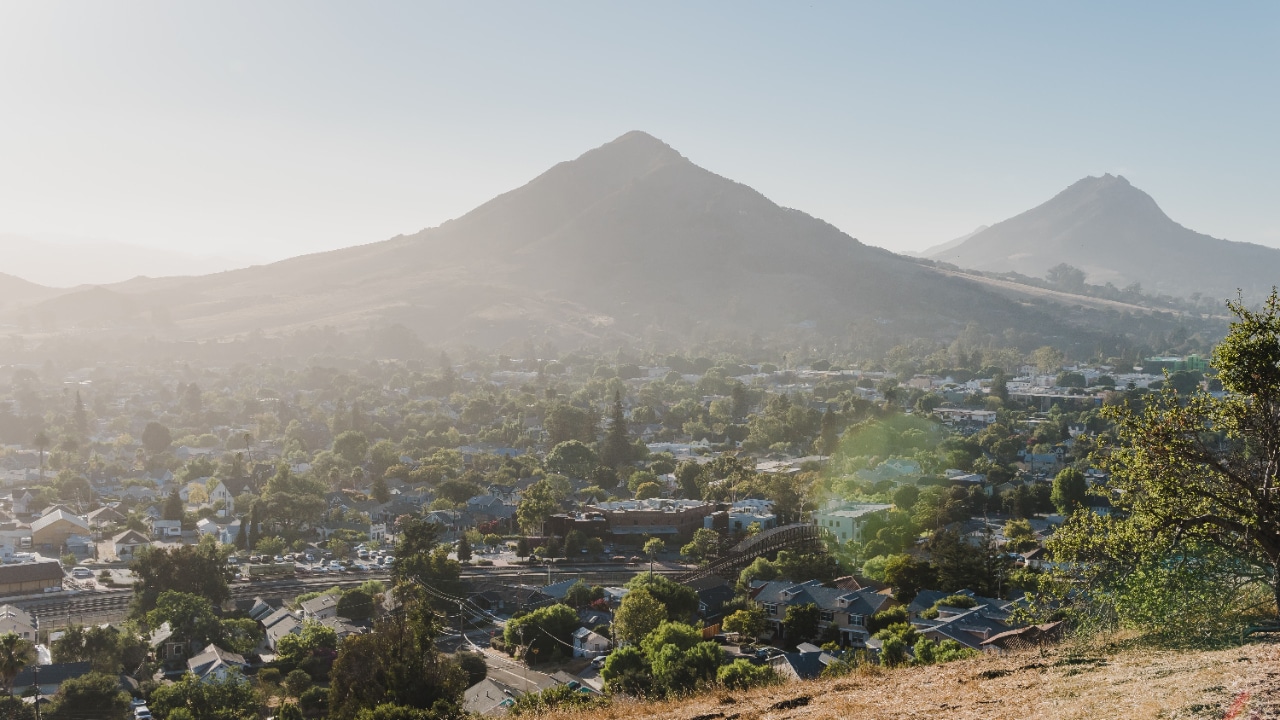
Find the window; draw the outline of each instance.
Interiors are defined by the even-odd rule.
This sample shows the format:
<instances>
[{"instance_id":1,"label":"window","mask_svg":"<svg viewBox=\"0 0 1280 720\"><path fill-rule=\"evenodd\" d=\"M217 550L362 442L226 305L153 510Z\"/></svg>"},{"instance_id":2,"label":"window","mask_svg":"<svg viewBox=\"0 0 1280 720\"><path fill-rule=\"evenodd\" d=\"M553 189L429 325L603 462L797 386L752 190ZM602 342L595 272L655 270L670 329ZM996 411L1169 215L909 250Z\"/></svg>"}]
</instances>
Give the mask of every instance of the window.
<instances>
[{"instance_id":1,"label":"window","mask_svg":"<svg viewBox=\"0 0 1280 720\"><path fill-rule=\"evenodd\" d=\"M821 621L831 623L834 619L834 612L829 610L822 610L820 614L821 617Z\"/></svg>"},{"instance_id":2,"label":"window","mask_svg":"<svg viewBox=\"0 0 1280 720\"><path fill-rule=\"evenodd\" d=\"M852 613L849 617L850 625L854 626L861 627L865 626L865 617L860 615L852 615Z\"/></svg>"},{"instance_id":3,"label":"window","mask_svg":"<svg viewBox=\"0 0 1280 720\"><path fill-rule=\"evenodd\" d=\"M769 616L777 616L778 607L777 604L771 603L766 603L765 606L766 611Z\"/></svg>"}]
</instances>

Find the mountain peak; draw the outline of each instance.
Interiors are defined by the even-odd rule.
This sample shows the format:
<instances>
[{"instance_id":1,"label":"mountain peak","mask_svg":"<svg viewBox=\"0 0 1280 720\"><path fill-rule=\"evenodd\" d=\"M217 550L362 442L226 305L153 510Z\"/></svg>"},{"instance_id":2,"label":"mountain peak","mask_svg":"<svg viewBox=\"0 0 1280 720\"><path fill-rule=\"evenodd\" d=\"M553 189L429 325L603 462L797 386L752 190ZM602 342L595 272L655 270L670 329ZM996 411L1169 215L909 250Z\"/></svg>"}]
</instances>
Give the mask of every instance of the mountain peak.
<instances>
[{"instance_id":1,"label":"mountain peak","mask_svg":"<svg viewBox=\"0 0 1280 720\"><path fill-rule=\"evenodd\" d=\"M684 157L673 148L654 136L639 130L632 130L605 144L588 151L578 158L579 161L599 160L609 164L634 165L647 169L671 162L685 161Z\"/></svg>"}]
</instances>

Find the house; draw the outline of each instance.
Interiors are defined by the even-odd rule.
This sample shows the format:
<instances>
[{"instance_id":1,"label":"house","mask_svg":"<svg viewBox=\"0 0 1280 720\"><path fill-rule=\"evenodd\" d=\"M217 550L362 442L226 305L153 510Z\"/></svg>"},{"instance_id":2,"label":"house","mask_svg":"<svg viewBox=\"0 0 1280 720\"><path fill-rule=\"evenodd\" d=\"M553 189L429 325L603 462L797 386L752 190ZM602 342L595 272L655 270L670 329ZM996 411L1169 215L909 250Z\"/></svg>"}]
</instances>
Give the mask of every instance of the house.
<instances>
[{"instance_id":1,"label":"house","mask_svg":"<svg viewBox=\"0 0 1280 720\"><path fill-rule=\"evenodd\" d=\"M893 506L888 504L851 504L813 512L811 517L814 525L827 532L839 543L862 542L862 529L873 516L885 516Z\"/></svg>"},{"instance_id":2,"label":"house","mask_svg":"<svg viewBox=\"0 0 1280 720\"><path fill-rule=\"evenodd\" d=\"M321 621L337 617L338 595L325 593L304 602L300 605L301 614L304 621Z\"/></svg>"},{"instance_id":3,"label":"house","mask_svg":"<svg viewBox=\"0 0 1280 720\"><path fill-rule=\"evenodd\" d=\"M210 503L215 505L219 502L223 502L223 507L217 510L218 517L235 517L235 497L232 490L229 489L225 481L219 480L213 488L208 494Z\"/></svg>"},{"instance_id":4,"label":"house","mask_svg":"<svg viewBox=\"0 0 1280 720\"><path fill-rule=\"evenodd\" d=\"M34 642L36 638L36 629L34 620L27 612L11 605L7 604L0 606L0 635L12 633L24 639Z\"/></svg>"},{"instance_id":5,"label":"house","mask_svg":"<svg viewBox=\"0 0 1280 720\"><path fill-rule=\"evenodd\" d=\"M0 596L43 592L46 588L61 587L65 575L60 563L56 561L39 561L0 565Z\"/></svg>"},{"instance_id":6,"label":"house","mask_svg":"<svg viewBox=\"0 0 1280 720\"><path fill-rule=\"evenodd\" d=\"M280 608L268 615L259 622L263 625L266 646L274 653L278 641L281 637L291 634L300 634L302 630L302 620L284 608Z\"/></svg>"},{"instance_id":7,"label":"house","mask_svg":"<svg viewBox=\"0 0 1280 720\"><path fill-rule=\"evenodd\" d=\"M724 605L731 601L736 593L733 587L726 581L718 576L713 575L690 582L686 584L697 593L699 601L699 614L702 618L710 620L718 618Z\"/></svg>"},{"instance_id":8,"label":"house","mask_svg":"<svg viewBox=\"0 0 1280 720\"><path fill-rule=\"evenodd\" d=\"M487 678L466 689L464 695L463 710L469 715L492 716L505 715L508 708L525 693L514 687L491 678Z\"/></svg>"},{"instance_id":9,"label":"house","mask_svg":"<svg viewBox=\"0 0 1280 720\"><path fill-rule=\"evenodd\" d=\"M156 660L171 667L175 662L182 660L187 657L189 649L187 643L178 641L173 638L173 631L170 623L166 621L148 635L148 643Z\"/></svg>"},{"instance_id":10,"label":"house","mask_svg":"<svg viewBox=\"0 0 1280 720\"><path fill-rule=\"evenodd\" d=\"M32 539L33 546L51 548L55 550L61 549L72 535L89 535L91 531L88 522L83 518L62 509L57 509L40 517L31 523Z\"/></svg>"},{"instance_id":11,"label":"house","mask_svg":"<svg viewBox=\"0 0 1280 720\"><path fill-rule=\"evenodd\" d=\"M196 531L198 535L210 535L216 538L221 538L221 527L213 520L209 518L200 518L196 524Z\"/></svg>"},{"instance_id":12,"label":"house","mask_svg":"<svg viewBox=\"0 0 1280 720\"><path fill-rule=\"evenodd\" d=\"M908 608L911 623L921 635L937 642L953 640L970 649L983 650L982 643L1017 627L1010 622L1010 610L1014 602L977 596L966 590L954 595L962 594L971 598L975 605L967 608L952 607L936 604L947 596L937 591L922 591ZM925 609L936 605L938 613L935 618L927 618L920 615Z\"/></svg>"},{"instance_id":13,"label":"house","mask_svg":"<svg viewBox=\"0 0 1280 720\"><path fill-rule=\"evenodd\" d=\"M249 666L243 656L222 649L214 644L209 644L203 651L188 659L187 666L190 672L203 682L223 682L242 679L244 670Z\"/></svg>"},{"instance_id":14,"label":"house","mask_svg":"<svg viewBox=\"0 0 1280 720\"><path fill-rule=\"evenodd\" d=\"M125 522L127 518L112 506L105 506L89 512L85 517L91 528L98 529L109 527Z\"/></svg>"},{"instance_id":15,"label":"house","mask_svg":"<svg viewBox=\"0 0 1280 720\"><path fill-rule=\"evenodd\" d=\"M500 498L490 495L479 495L468 499L466 507L466 514L474 526L489 522L510 518L515 514L516 506L504 503Z\"/></svg>"},{"instance_id":16,"label":"house","mask_svg":"<svg viewBox=\"0 0 1280 720\"><path fill-rule=\"evenodd\" d=\"M336 637L340 641L347 637L352 635L363 634L367 629L347 622L340 618L334 617L319 621L319 624L330 629L334 630Z\"/></svg>"},{"instance_id":17,"label":"house","mask_svg":"<svg viewBox=\"0 0 1280 720\"><path fill-rule=\"evenodd\" d=\"M139 549L151 546L151 540L143 534L135 530L130 529L113 536L112 543L116 557L121 560L127 560L135 557Z\"/></svg>"},{"instance_id":18,"label":"house","mask_svg":"<svg viewBox=\"0 0 1280 720\"><path fill-rule=\"evenodd\" d=\"M151 521L152 537L159 539L171 540L177 538L181 538L182 532L181 520L174 520L154 519Z\"/></svg>"},{"instance_id":19,"label":"house","mask_svg":"<svg viewBox=\"0 0 1280 720\"><path fill-rule=\"evenodd\" d=\"M1047 644L1056 642L1061 639L1062 621L1057 621L1051 623L1029 626L1006 631L995 635L981 642L980 647L984 652L994 654L1003 654L1010 651L1039 647Z\"/></svg>"},{"instance_id":20,"label":"house","mask_svg":"<svg viewBox=\"0 0 1280 720\"><path fill-rule=\"evenodd\" d=\"M33 687L38 673L39 684L38 688L40 695L52 695L56 694L61 685L67 681L89 674L92 670L92 663L88 661L83 662L61 663L27 666L15 676L12 685L15 694L20 694Z\"/></svg>"},{"instance_id":21,"label":"house","mask_svg":"<svg viewBox=\"0 0 1280 720\"><path fill-rule=\"evenodd\" d=\"M609 639L583 626L573 633L573 651L574 657L594 658L608 653L610 646Z\"/></svg>"},{"instance_id":22,"label":"house","mask_svg":"<svg viewBox=\"0 0 1280 720\"><path fill-rule=\"evenodd\" d=\"M795 652L782 653L769 659L768 664L778 675L787 680L811 680L819 677L826 666L835 660L834 656L824 652L821 648L810 643L799 643Z\"/></svg>"},{"instance_id":23,"label":"house","mask_svg":"<svg viewBox=\"0 0 1280 720\"><path fill-rule=\"evenodd\" d=\"M895 601L868 589L853 591L824 587L817 579L798 584L787 581L753 581L751 591L752 599L764 609L767 622L774 637L783 637L783 624L787 607L814 604L820 609L820 629L836 627L842 646L864 646L870 634L867 630L868 621L876 613L885 609Z\"/></svg>"}]
</instances>

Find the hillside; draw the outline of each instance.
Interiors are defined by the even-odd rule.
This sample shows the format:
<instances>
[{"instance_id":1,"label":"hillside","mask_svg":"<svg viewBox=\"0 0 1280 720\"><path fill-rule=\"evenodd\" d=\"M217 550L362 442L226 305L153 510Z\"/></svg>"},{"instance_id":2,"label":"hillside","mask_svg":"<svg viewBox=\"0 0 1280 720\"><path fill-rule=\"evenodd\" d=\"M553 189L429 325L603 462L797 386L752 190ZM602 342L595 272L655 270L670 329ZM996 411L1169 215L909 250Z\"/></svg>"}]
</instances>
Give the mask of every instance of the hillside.
<instances>
[{"instance_id":1,"label":"hillside","mask_svg":"<svg viewBox=\"0 0 1280 720\"><path fill-rule=\"evenodd\" d=\"M9 274L0 273L0 310L13 305L35 302L58 295L61 291L56 289L43 286Z\"/></svg>"},{"instance_id":2,"label":"hillside","mask_svg":"<svg viewBox=\"0 0 1280 720\"><path fill-rule=\"evenodd\" d=\"M1053 315L892 253L864 245L829 224L798 211L780 207L752 189L700 168L658 139L636 131L554 167L520 188L499 196L459 218L409 236L245 269L192 278L137 279L107 287L112 301L83 315L57 307L58 327L142 327L162 313L167 333L180 338L218 338L260 330L274 332L324 325L340 328L405 325L430 342L495 346L522 340L553 340L575 345L614 339L673 345L691 341L761 337L841 337L890 345L909 337L950 338L970 324L995 335L1010 331L1060 338L1089 337Z\"/></svg>"},{"instance_id":3,"label":"hillside","mask_svg":"<svg viewBox=\"0 0 1280 720\"><path fill-rule=\"evenodd\" d=\"M1041 205L969 236L960 245L945 244L926 252L927 257L968 269L1017 273L1042 278L1048 269L1063 262L1084 270L1088 283L1101 285L1109 282L1121 288L1138 282L1144 289L1183 298L1197 292L1214 299L1234 297L1238 288L1249 298L1263 297L1280 279L1280 250L1258 245L1217 239L1183 227L1168 217L1150 196L1118 175L1084 178Z\"/></svg>"},{"instance_id":4,"label":"hillside","mask_svg":"<svg viewBox=\"0 0 1280 720\"><path fill-rule=\"evenodd\" d=\"M1195 652L1132 650L1106 655L1075 655L1056 648L1046 651L979 658L942 665L852 675L839 679L802 682L744 692L715 692L673 702L644 703L623 701L589 711L550 713L539 717L557 720L797 720L837 718L844 720L899 720L903 718L962 720L1097 720L1105 717L1132 720L1222 719L1244 692L1249 694L1235 720L1280 718L1280 646L1274 643L1256 643L1228 650Z\"/></svg>"}]
</instances>

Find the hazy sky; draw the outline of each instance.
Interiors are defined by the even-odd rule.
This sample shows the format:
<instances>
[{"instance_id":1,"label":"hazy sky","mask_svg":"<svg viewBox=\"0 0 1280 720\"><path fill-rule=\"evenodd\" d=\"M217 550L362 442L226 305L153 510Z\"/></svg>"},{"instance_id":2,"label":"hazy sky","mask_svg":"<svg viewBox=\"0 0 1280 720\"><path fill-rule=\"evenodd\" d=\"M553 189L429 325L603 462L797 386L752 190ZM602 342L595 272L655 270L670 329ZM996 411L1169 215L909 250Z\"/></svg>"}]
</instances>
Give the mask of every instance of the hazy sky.
<instances>
[{"instance_id":1,"label":"hazy sky","mask_svg":"<svg viewBox=\"0 0 1280 720\"><path fill-rule=\"evenodd\" d=\"M1030 208L1087 174L1122 173L1184 225L1215 236L1279 246L1280 3L1033 3L559 2L39 2L0 3L0 233L139 243L195 254L269 259L379 240L437 224L633 128L651 132L703 167L757 188L775 201L821 217L863 241L897 250L923 249Z\"/></svg>"}]
</instances>

